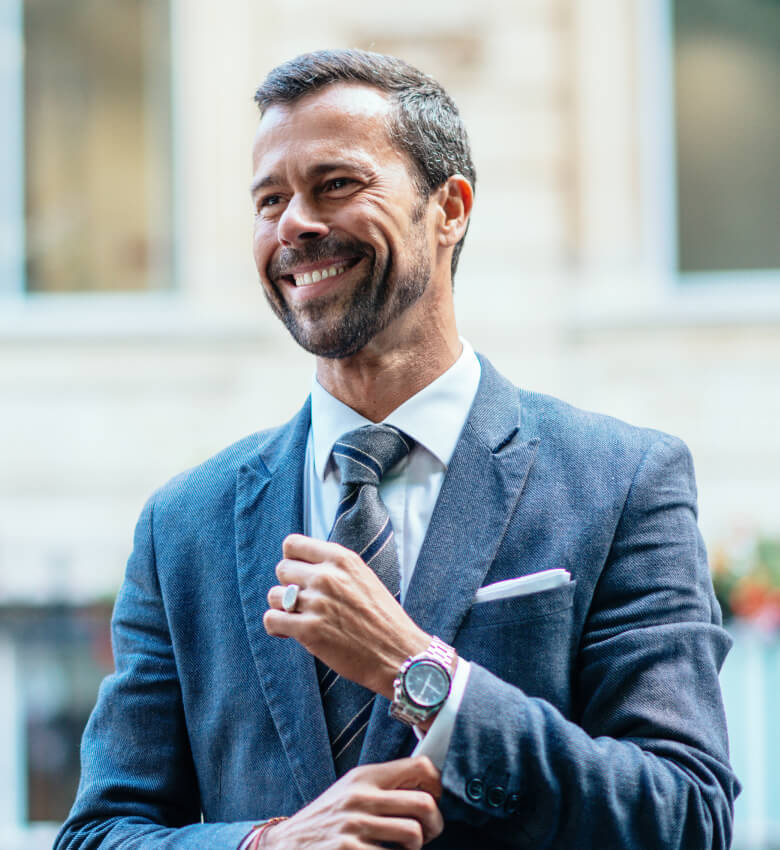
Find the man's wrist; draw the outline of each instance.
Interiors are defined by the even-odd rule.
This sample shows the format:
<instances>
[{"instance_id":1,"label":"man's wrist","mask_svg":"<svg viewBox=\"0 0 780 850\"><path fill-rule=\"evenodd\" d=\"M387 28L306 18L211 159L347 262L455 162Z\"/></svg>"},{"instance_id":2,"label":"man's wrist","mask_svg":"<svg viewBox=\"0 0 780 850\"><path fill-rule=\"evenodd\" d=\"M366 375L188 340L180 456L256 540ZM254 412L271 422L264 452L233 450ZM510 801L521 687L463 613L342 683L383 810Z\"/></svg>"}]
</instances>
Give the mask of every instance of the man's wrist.
<instances>
[{"instance_id":1,"label":"man's wrist","mask_svg":"<svg viewBox=\"0 0 780 850\"><path fill-rule=\"evenodd\" d=\"M408 658L425 651L433 637L415 626L415 632L397 644L393 655L383 663L382 683L381 687L375 691L392 702L394 694L394 682L402 665Z\"/></svg>"},{"instance_id":2,"label":"man's wrist","mask_svg":"<svg viewBox=\"0 0 780 850\"><path fill-rule=\"evenodd\" d=\"M251 829L239 846L238 850L259 850L259 848L267 847L266 841L266 837L269 831L275 826L282 821L287 820L286 816L278 816L257 824Z\"/></svg>"}]
</instances>

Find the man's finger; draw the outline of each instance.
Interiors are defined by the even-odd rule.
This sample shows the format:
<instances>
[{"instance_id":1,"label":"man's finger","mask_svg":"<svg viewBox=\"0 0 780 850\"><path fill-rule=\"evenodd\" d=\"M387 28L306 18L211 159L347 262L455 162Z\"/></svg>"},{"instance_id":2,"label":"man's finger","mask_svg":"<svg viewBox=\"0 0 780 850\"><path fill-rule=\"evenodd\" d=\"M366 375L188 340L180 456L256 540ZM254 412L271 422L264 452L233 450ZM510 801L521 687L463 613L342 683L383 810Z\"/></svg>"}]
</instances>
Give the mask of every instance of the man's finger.
<instances>
[{"instance_id":1,"label":"man's finger","mask_svg":"<svg viewBox=\"0 0 780 850\"><path fill-rule=\"evenodd\" d=\"M278 562L275 572L280 583L285 585L295 583L302 587L308 586L312 577L321 570L320 562L308 563L303 561L286 558Z\"/></svg>"},{"instance_id":2,"label":"man's finger","mask_svg":"<svg viewBox=\"0 0 780 850\"><path fill-rule=\"evenodd\" d=\"M361 766L358 770L367 773L379 788L418 790L425 791L436 799L441 798L441 786L440 773L427 756L415 756L376 764Z\"/></svg>"},{"instance_id":3,"label":"man's finger","mask_svg":"<svg viewBox=\"0 0 780 850\"><path fill-rule=\"evenodd\" d=\"M421 825L426 843L438 835L443 829L443 818L434 798L430 793L419 790L392 790L381 792L371 806L373 812L377 815L412 818Z\"/></svg>"},{"instance_id":4,"label":"man's finger","mask_svg":"<svg viewBox=\"0 0 780 850\"><path fill-rule=\"evenodd\" d=\"M372 841L382 842L382 846L389 846L403 848L403 850L420 850L423 844L429 840L426 836L425 831L421 824L413 818L393 817L367 818L367 833ZM440 833L435 833L432 837Z\"/></svg>"},{"instance_id":5,"label":"man's finger","mask_svg":"<svg viewBox=\"0 0 780 850\"><path fill-rule=\"evenodd\" d=\"M406 770L405 776L396 787L402 789L421 790L426 792L438 801L442 795L441 773L426 755L409 758L412 763Z\"/></svg>"},{"instance_id":6,"label":"man's finger","mask_svg":"<svg viewBox=\"0 0 780 850\"><path fill-rule=\"evenodd\" d=\"M263 614L263 624L268 634L275 637L290 637L298 639L308 626L308 619L305 614L299 613L290 613L274 608L270 608Z\"/></svg>"},{"instance_id":7,"label":"man's finger","mask_svg":"<svg viewBox=\"0 0 780 850\"><path fill-rule=\"evenodd\" d=\"M339 544L327 541L318 540L301 534L290 534L283 540L282 551L284 558L312 563L338 559L347 550Z\"/></svg>"}]
</instances>

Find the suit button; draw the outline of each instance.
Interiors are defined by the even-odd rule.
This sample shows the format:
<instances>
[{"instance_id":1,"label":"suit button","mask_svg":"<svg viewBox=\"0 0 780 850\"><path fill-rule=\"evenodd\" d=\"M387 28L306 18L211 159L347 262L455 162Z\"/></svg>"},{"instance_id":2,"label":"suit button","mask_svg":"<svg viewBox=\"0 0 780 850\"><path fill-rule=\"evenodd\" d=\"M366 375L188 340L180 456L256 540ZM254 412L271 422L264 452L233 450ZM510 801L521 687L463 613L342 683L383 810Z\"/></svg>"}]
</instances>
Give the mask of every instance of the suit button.
<instances>
[{"instance_id":1,"label":"suit button","mask_svg":"<svg viewBox=\"0 0 780 850\"><path fill-rule=\"evenodd\" d=\"M474 777L467 782L466 789L466 795L471 801L476 802L480 801L484 795L484 784L481 779Z\"/></svg>"},{"instance_id":2,"label":"suit button","mask_svg":"<svg viewBox=\"0 0 780 850\"><path fill-rule=\"evenodd\" d=\"M492 807L498 807L502 806L507 796L504 788L500 786L493 786L488 791L487 798L488 805Z\"/></svg>"},{"instance_id":3,"label":"suit button","mask_svg":"<svg viewBox=\"0 0 780 850\"><path fill-rule=\"evenodd\" d=\"M507 797L505 807L505 811L509 814L515 814L519 809L520 799L520 795L517 793L513 793Z\"/></svg>"}]
</instances>

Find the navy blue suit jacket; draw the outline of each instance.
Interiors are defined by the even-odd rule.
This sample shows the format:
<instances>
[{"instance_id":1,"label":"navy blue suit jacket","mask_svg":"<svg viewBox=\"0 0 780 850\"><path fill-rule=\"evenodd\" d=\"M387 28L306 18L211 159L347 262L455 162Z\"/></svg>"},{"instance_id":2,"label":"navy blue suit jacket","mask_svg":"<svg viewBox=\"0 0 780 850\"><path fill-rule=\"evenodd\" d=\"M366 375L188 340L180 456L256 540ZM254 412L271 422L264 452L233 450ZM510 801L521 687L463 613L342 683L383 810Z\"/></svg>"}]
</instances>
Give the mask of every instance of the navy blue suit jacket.
<instances>
[{"instance_id":1,"label":"navy blue suit jacket","mask_svg":"<svg viewBox=\"0 0 780 850\"><path fill-rule=\"evenodd\" d=\"M557 400L513 388L485 360L478 394L453 456L405 600L406 611L423 629L450 643L473 665L443 769L445 831L432 848L726 848L730 842L733 799L738 787L728 763L726 732L717 676L731 641L722 628L696 520L695 489L690 455L679 439L571 408ZM295 812L336 781L312 658L296 641L272 638L261 621L284 536L302 529L303 462L310 417L308 402L289 424L245 439L161 488L144 508L112 623L116 672L104 682L82 743L82 779L74 807L55 848L113 847L233 849L256 820ZM361 762L383 761L411 753L416 740L406 727L388 717L386 699L379 697L367 731ZM569 569L572 583L532 595L471 605L479 586L551 568Z\"/></svg>"}]
</instances>

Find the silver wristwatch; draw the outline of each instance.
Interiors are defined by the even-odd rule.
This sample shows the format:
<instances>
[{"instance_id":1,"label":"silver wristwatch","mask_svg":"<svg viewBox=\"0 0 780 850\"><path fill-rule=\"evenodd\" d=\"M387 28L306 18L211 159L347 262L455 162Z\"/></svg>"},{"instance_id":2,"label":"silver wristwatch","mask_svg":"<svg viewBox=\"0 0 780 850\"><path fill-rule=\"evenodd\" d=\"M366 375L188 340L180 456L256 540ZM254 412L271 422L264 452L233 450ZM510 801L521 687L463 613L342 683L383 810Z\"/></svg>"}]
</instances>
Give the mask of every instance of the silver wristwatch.
<instances>
[{"instance_id":1,"label":"silver wristwatch","mask_svg":"<svg viewBox=\"0 0 780 850\"><path fill-rule=\"evenodd\" d=\"M392 717L409 725L418 725L426 721L435 714L447 698L450 692L455 651L434 635L428 648L423 652L404 661L394 682L394 697L388 711Z\"/></svg>"}]
</instances>

